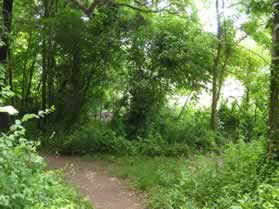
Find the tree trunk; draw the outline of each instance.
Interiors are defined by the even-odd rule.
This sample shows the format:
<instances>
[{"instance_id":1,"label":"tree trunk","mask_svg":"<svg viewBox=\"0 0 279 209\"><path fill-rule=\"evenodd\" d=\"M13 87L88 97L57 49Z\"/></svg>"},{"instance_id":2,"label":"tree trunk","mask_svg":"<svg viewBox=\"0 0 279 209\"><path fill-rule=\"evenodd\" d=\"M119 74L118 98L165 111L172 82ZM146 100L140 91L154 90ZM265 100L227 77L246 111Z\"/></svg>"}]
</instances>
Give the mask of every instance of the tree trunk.
<instances>
[{"instance_id":1,"label":"tree trunk","mask_svg":"<svg viewBox=\"0 0 279 209\"><path fill-rule=\"evenodd\" d=\"M55 63L54 50L52 50L52 52L49 56L49 60L48 77L48 81L47 79L48 87L48 105L49 109L53 104L54 106L54 79L55 67Z\"/></svg>"},{"instance_id":2,"label":"tree trunk","mask_svg":"<svg viewBox=\"0 0 279 209\"><path fill-rule=\"evenodd\" d=\"M0 64L7 64L8 62L9 46L10 48L9 39L9 34L11 30L12 18L13 4L13 0L4 0L3 3L2 7L3 25L3 34L1 34L2 38L2 40L0 39L4 44L2 45L0 45ZM9 71L9 74L11 74L11 68ZM0 86L0 91L1 89L1 84Z\"/></svg>"},{"instance_id":3,"label":"tree trunk","mask_svg":"<svg viewBox=\"0 0 279 209\"><path fill-rule=\"evenodd\" d=\"M48 45L49 43L48 50L48 78L47 82L48 88L48 106L49 108L54 105L55 101L54 92L54 80L56 64L55 56L56 48L56 44L54 40L55 40L53 27L51 24L48 29ZM52 18L57 13L58 1L59 0L51 0L49 3L49 14Z\"/></svg>"},{"instance_id":4,"label":"tree trunk","mask_svg":"<svg viewBox=\"0 0 279 209\"><path fill-rule=\"evenodd\" d=\"M22 81L22 85L21 89L22 87L21 91L22 89L21 94L22 98L21 103L21 110L24 110L25 106L25 91L26 83L27 71L26 73L27 69L27 57L24 63L23 70Z\"/></svg>"},{"instance_id":5,"label":"tree trunk","mask_svg":"<svg viewBox=\"0 0 279 209\"><path fill-rule=\"evenodd\" d=\"M32 63L30 68L30 72L28 82L27 88L26 90L26 94L24 96L24 104L26 104L29 98L31 91L33 77L35 65L36 64L36 60L37 56L36 55Z\"/></svg>"},{"instance_id":6,"label":"tree trunk","mask_svg":"<svg viewBox=\"0 0 279 209\"><path fill-rule=\"evenodd\" d=\"M217 23L217 39L218 43L217 50L217 54L214 61L213 72L213 81L212 85L213 87L212 92L212 96L211 115L211 120L210 127L211 125L211 130L215 132L217 127L217 115L216 117L217 111L217 102L218 102L217 98L218 94L217 90L218 72L218 67L220 62L222 47L221 38L222 40L222 34L221 17L219 9L219 0L216 0L216 5Z\"/></svg>"},{"instance_id":7,"label":"tree trunk","mask_svg":"<svg viewBox=\"0 0 279 209\"><path fill-rule=\"evenodd\" d=\"M225 79L225 72L228 64L229 56L230 58L230 53L227 51L225 55L225 60L220 72L219 81L217 87L216 103L218 103L219 99L220 99L222 87Z\"/></svg>"},{"instance_id":8,"label":"tree trunk","mask_svg":"<svg viewBox=\"0 0 279 209\"><path fill-rule=\"evenodd\" d=\"M245 91L246 96L246 100L245 103L247 110L250 106L250 88L248 85L246 88L246 93Z\"/></svg>"},{"instance_id":9,"label":"tree trunk","mask_svg":"<svg viewBox=\"0 0 279 209\"><path fill-rule=\"evenodd\" d=\"M81 87L80 83L81 77L81 50L79 45L79 41L77 41L77 43L74 47L72 53L72 62L73 60L72 67L72 73L71 77L72 89L72 96L71 100L72 106L72 115L69 122L73 122L78 118L81 107Z\"/></svg>"},{"instance_id":10,"label":"tree trunk","mask_svg":"<svg viewBox=\"0 0 279 209\"><path fill-rule=\"evenodd\" d=\"M43 59L42 68L42 109L45 110L47 106L47 89L46 91L47 85L47 57L46 57L47 55L46 42L47 41L43 40L43 44L42 55Z\"/></svg>"},{"instance_id":11,"label":"tree trunk","mask_svg":"<svg viewBox=\"0 0 279 209\"><path fill-rule=\"evenodd\" d=\"M9 34L11 30L12 17L13 1L14 0L4 0L3 2L2 13L3 19L4 33L2 39L2 40L4 43L4 45L0 47L0 61L1 63L5 63L7 62L9 46Z\"/></svg>"},{"instance_id":12,"label":"tree trunk","mask_svg":"<svg viewBox=\"0 0 279 209\"><path fill-rule=\"evenodd\" d=\"M177 122L180 120L183 115L184 112L190 102L191 102L193 91L188 95L188 96L185 101L181 111L176 120L177 120Z\"/></svg>"},{"instance_id":13,"label":"tree trunk","mask_svg":"<svg viewBox=\"0 0 279 209\"><path fill-rule=\"evenodd\" d=\"M269 138L268 155L268 159L273 160L279 160L279 58L279 4L279 0L275 0L273 3L273 10L274 14L273 19L272 45L272 59L271 72L271 76L270 91L271 89L270 98L270 102L269 123L270 129Z\"/></svg>"},{"instance_id":14,"label":"tree trunk","mask_svg":"<svg viewBox=\"0 0 279 209\"><path fill-rule=\"evenodd\" d=\"M48 67L47 46L47 25L45 25L43 26L42 35L42 75L42 88L41 97L42 101L41 106L42 110L45 110L47 107L47 85L48 71L47 73ZM48 18L49 17L48 2L49 1L45 0L43 1L44 7L44 18ZM46 124L46 119L44 118L43 117L40 121L40 128L43 130L45 130Z\"/></svg>"}]
</instances>

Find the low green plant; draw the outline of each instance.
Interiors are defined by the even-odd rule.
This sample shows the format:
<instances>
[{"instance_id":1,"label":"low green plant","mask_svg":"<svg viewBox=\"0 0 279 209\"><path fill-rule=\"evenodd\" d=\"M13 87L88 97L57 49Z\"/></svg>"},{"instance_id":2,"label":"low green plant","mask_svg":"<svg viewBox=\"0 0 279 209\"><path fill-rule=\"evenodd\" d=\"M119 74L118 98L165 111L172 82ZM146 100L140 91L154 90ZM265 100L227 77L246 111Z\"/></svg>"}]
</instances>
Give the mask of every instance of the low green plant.
<instances>
[{"instance_id":1,"label":"low green plant","mask_svg":"<svg viewBox=\"0 0 279 209\"><path fill-rule=\"evenodd\" d=\"M173 158L160 156L161 157L136 156L119 156L103 155L94 157L102 161L105 165L105 167L109 167L111 174L121 178L126 179L133 185L138 189L142 191L149 191L153 188L158 186L162 186L167 187L175 183L178 176L184 163L182 159ZM106 166L106 162L108 166Z\"/></svg>"},{"instance_id":2,"label":"low green plant","mask_svg":"<svg viewBox=\"0 0 279 209\"><path fill-rule=\"evenodd\" d=\"M58 137L53 138L51 148L56 150L64 154L107 154L130 155L164 156L176 156L187 155L190 153L191 149L187 144L179 143L170 144L162 138L160 134L148 135L146 139L138 138L135 140L128 140L123 136L118 136L107 124L100 121L93 121L90 123L88 123L75 130L66 136L62 134L61 137L58 133ZM62 141L60 140L62 137Z\"/></svg>"},{"instance_id":3,"label":"low green plant","mask_svg":"<svg viewBox=\"0 0 279 209\"><path fill-rule=\"evenodd\" d=\"M225 138L229 138L232 141L237 141L240 137L247 142L253 140L251 139L259 138L262 136L266 135L267 129L266 125L267 123L266 119L266 115L261 111L256 109L252 108L254 106L248 106L245 103L239 106L236 102L229 106L226 104L221 104L219 111L218 109L219 127L219 131L223 134Z\"/></svg>"},{"instance_id":4,"label":"low green plant","mask_svg":"<svg viewBox=\"0 0 279 209\"><path fill-rule=\"evenodd\" d=\"M231 209L263 209L261 208L268 209L279 208L279 182L278 173L277 175L273 180L273 184L263 183L258 186L256 190L249 193L243 196L236 204L231 207Z\"/></svg>"},{"instance_id":5,"label":"low green plant","mask_svg":"<svg viewBox=\"0 0 279 209\"><path fill-rule=\"evenodd\" d=\"M25 133L26 131L22 123L36 117L36 115L27 115L21 120L16 120L15 125L12 126L10 132L6 134L1 133L0 140L0 208L5 209L43 209L47 208L52 209L59 209L63 208L68 209L88 209L92 208L80 195L71 188L64 185L61 176L58 172L50 171L46 171L46 167L41 157L37 154L36 149L38 144L34 142L30 141L25 138ZM48 112L39 112L41 116Z\"/></svg>"},{"instance_id":6,"label":"low green plant","mask_svg":"<svg viewBox=\"0 0 279 209\"><path fill-rule=\"evenodd\" d=\"M93 123L90 125L82 126L78 129L74 131L67 136L65 141L63 144L63 153L72 153L72 154L76 153L81 154L98 152L103 153L109 151L111 151L109 147L107 145L111 143L111 142L115 136L112 130L108 129L104 124L97 122L99 123Z\"/></svg>"},{"instance_id":7,"label":"low green plant","mask_svg":"<svg viewBox=\"0 0 279 209\"><path fill-rule=\"evenodd\" d=\"M257 165L264 151L263 146L261 141L257 141L249 144L241 143L229 145L222 156L210 155L212 156L200 156L186 167L188 168L181 171L181 175L176 184L171 186L171 188L165 189L160 193L164 200L160 200L157 195L150 203L151 207L155 209L168 208L172 209L177 208L185 209L198 208L217 208L224 209L232 207L243 196L249 194L256 189L257 169L258 165Z\"/></svg>"},{"instance_id":8,"label":"low green plant","mask_svg":"<svg viewBox=\"0 0 279 209\"><path fill-rule=\"evenodd\" d=\"M151 209L235 209L260 209L264 208L269 209L274 208L278 208L278 202L279 178L274 178L271 183L259 182L258 170L264 151L264 144L262 140L249 143L239 142L235 144L228 144L224 152L219 154L211 153L200 155L193 155L189 158L179 158L135 156L129 156L102 158L108 161L114 175L127 179L137 188L148 194L147 207Z\"/></svg>"},{"instance_id":9,"label":"low green plant","mask_svg":"<svg viewBox=\"0 0 279 209\"><path fill-rule=\"evenodd\" d=\"M210 120L210 113L206 111L200 111L189 109L179 118L178 117L173 110L171 110L163 112L159 123L160 129L160 133L168 143L173 144L177 143L180 144L186 144L190 147L200 150L208 150L212 149L215 145L216 134L209 131L209 125L208 121Z\"/></svg>"}]
</instances>

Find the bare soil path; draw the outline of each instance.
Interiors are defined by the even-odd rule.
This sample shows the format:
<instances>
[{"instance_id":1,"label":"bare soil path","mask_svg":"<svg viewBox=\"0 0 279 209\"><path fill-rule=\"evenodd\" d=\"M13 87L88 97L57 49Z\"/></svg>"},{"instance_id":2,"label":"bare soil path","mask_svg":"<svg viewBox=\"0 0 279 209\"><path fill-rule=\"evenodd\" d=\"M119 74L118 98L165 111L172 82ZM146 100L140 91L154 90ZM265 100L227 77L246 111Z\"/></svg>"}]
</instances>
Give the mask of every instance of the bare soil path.
<instances>
[{"instance_id":1,"label":"bare soil path","mask_svg":"<svg viewBox=\"0 0 279 209\"><path fill-rule=\"evenodd\" d=\"M51 169L64 169L66 181L78 188L81 193L88 198L90 202L94 205L96 209L144 209L142 201L139 194L135 191L130 188L125 182L116 178L110 176L104 167L101 163L97 161L93 161L85 160L79 157L67 157L48 155L43 154L45 160Z\"/></svg>"}]
</instances>

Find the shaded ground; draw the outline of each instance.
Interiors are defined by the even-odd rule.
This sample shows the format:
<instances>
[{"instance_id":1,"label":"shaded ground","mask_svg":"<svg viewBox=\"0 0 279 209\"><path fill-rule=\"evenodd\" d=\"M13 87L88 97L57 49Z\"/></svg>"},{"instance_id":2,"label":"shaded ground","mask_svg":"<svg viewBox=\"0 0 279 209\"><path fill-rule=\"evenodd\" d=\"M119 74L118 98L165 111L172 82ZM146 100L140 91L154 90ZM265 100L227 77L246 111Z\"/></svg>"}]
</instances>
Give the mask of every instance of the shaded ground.
<instances>
[{"instance_id":1,"label":"shaded ground","mask_svg":"<svg viewBox=\"0 0 279 209\"><path fill-rule=\"evenodd\" d=\"M65 177L66 181L73 185L77 187L83 195L85 195L96 208L97 209L144 209L144 207L140 197L136 192L130 189L126 183L116 178L112 177L108 175L105 168L99 162L86 160L79 157L64 157L60 156L44 155L46 161L51 169L64 169L65 173Z\"/></svg>"}]
</instances>

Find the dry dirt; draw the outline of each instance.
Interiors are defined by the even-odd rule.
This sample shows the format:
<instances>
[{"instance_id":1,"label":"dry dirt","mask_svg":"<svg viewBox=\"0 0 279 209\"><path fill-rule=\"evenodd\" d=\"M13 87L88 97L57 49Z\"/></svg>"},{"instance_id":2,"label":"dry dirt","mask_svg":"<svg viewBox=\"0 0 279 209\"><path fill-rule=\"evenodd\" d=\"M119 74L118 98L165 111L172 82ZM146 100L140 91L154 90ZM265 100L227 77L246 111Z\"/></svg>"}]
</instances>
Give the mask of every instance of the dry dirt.
<instances>
[{"instance_id":1,"label":"dry dirt","mask_svg":"<svg viewBox=\"0 0 279 209\"><path fill-rule=\"evenodd\" d=\"M65 173L65 180L72 185L78 188L78 189L84 196L88 198L90 202L94 205L96 209L144 209L142 199L138 193L132 189L123 181L117 178L110 176L106 170L99 161L91 161L82 159L79 157L68 157L48 155L44 154L45 161L48 163L50 169L63 169Z\"/></svg>"}]
</instances>

